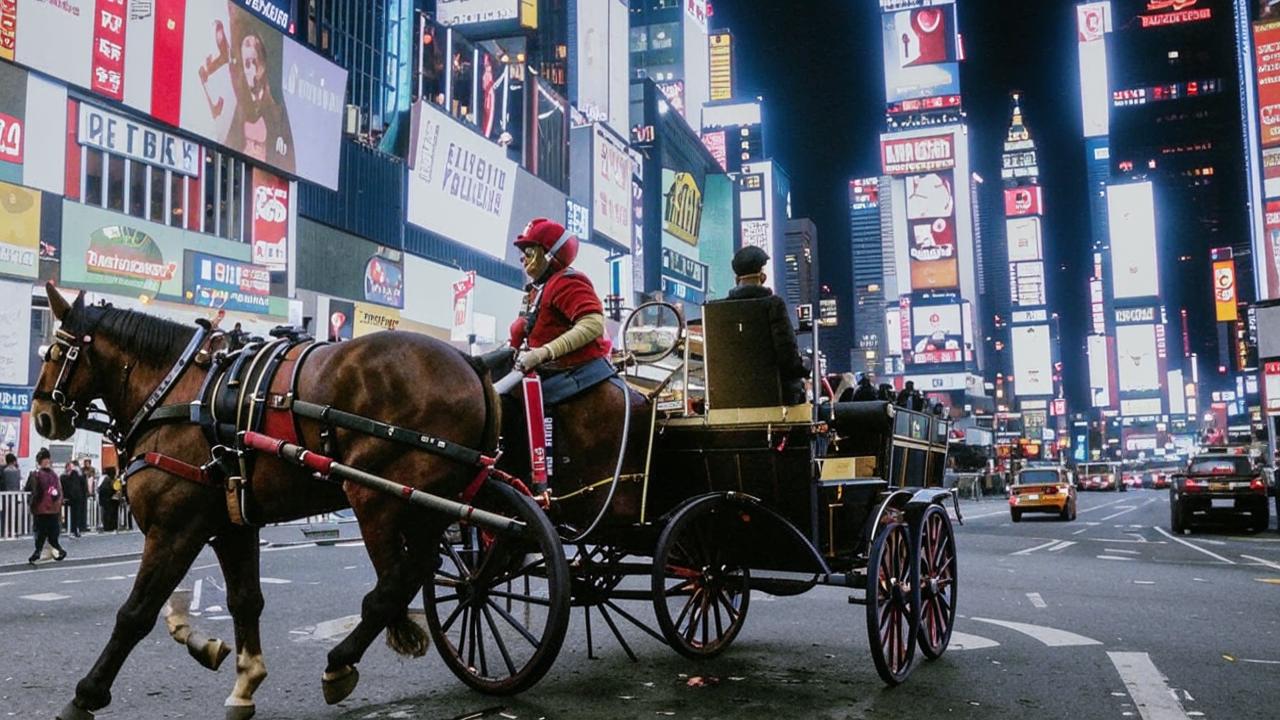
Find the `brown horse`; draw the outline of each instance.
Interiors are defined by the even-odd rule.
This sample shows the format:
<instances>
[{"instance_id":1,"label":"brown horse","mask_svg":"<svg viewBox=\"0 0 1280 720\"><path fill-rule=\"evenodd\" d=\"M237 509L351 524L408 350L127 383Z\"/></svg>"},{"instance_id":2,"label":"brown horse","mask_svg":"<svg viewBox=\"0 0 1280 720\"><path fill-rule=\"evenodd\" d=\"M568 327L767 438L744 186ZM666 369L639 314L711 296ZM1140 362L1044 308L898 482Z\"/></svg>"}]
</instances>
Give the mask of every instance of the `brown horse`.
<instances>
[{"instance_id":1,"label":"brown horse","mask_svg":"<svg viewBox=\"0 0 1280 720\"><path fill-rule=\"evenodd\" d=\"M254 714L253 694L266 675L259 633L263 598L260 587L257 529L232 524L222 491L146 466L128 476L129 505L146 539L142 560L130 595L120 609L108 643L59 716L60 720L89 720L111 701L110 689L129 653L154 625L158 614L207 541L214 548L224 574L236 638L237 681L226 702L228 719L243 720ZM400 653L422 655L428 638L406 615L406 608L437 564L437 546L450 519L431 516L396 498L353 485L331 486L276 458L260 456L254 466L252 479L263 523L285 521L352 506L379 580L363 600L359 625L329 653L323 684L326 701L334 704L350 694L359 678L354 668L374 639L386 628L390 646ZM381 333L316 350L300 371L298 398L391 423L484 451L492 450L497 440L498 404L488 378L482 379L465 357L446 344L418 334ZM98 399L118 424L133 419L188 347L196 329L109 306L84 306L82 294L72 305L50 284L47 289L51 310L60 323L61 350L45 354L32 412L38 433L53 440L69 438L90 402ZM332 439L340 462L440 495L455 497L476 473L472 467L374 438L338 429ZM210 461L211 449L199 427L185 422L145 426L127 449L132 455L160 451L183 463L199 467ZM191 403L209 369L197 363L181 372L166 399L167 405ZM302 445L320 448L323 429L316 422L300 421ZM205 665L217 667L216 640L202 650ZM171 620L176 638L191 630Z\"/></svg>"}]
</instances>

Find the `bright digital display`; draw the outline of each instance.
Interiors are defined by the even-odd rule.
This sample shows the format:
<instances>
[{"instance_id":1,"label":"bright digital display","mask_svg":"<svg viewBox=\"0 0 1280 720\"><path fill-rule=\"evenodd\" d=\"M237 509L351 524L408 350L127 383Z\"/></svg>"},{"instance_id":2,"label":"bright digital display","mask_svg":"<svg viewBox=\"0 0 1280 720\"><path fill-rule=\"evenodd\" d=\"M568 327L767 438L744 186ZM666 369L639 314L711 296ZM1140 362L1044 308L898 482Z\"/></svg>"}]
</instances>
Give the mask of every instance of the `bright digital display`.
<instances>
[{"instance_id":1,"label":"bright digital display","mask_svg":"<svg viewBox=\"0 0 1280 720\"><path fill-rule=\"evenodd\" d=\"M902 10L882 15L882 31L887 103L891 104L914 98L959 94L958 47L954 5L945 5Z\"/></svg>"},{"instance_id":2,"label":"bright digital display","mask_svg":"<svg viewBox=\"0 0 1280 720\"><path fill-rule=\"evenodd\" d=\"M1112 407L1112 400L1110 390L1110 368L1107 337L1103 335L1089 335L1087 339L1087 349L1091 398L1092 406L1096 408Z\"/></svg>"},{"instance_id":3,"label":"bright digital display","mask_svg":"<svg viewBox=\"0 0 1280 720\"><path fill-rule=\"evenodd\" d=\"M916 305L911 308L911 363L916 364L935 364L961 362L964 358L962 309L960 305Z\"/></svg>"},{"instance_id":4,"label":"bright digital display","mask_svg":"<svg viewBox=\"0 0 1280 720\"><path fill-rule=\"evenodd\" d=\"M1036 217L1011 218L1006 223L1008 250L1008 261L1015 262L1042 260L1042 246L1041 223L1040 218Z\"/></svg>"},{"instance_id":5,"label":"bright digital display","mask_svg":"<svg viewBox=\"0 0 1280 720\"><path fill-rule=\"evenodd\" d=\"M1040 307L1046 304L1044 265L1042 261L1011 263L1010 270L1010 284L1011 300L1016 307Z\"/></svg>"},{"instance_id":6,"label":"bright digital display","mask_svg":"<svg viewBox=\"0 0 1280 720\"><path fill-rule=\"evenodd\" d=\"M1021 187L1009 188L1004 191L1006 217L1013 218L1028 216L1037 216L1043 214L1043 195L1041 187L1036 185Z\"/></svg>"},{"instance_id":7,"label":"bright digital display","mask_svg":"<svg viewBox=\"0 0 1280 720\"><path fill-rule=\"evenodd\" d=\"M1153 188L1150 182L1108 186L1108 215L1111 244L1112 285L1115 299L1154 297L1160 295Z\"/></svg>"},{"instance_id":8,"label":"bright digital display","mask_svg":"<svg viewBox=\"0 0 1280 720\"><path fill-rule=\"evenodd\" d=\"M1162 380L1157 351L1156 325L1120 325L1115 330L1119 388L1122 393L1130 393L1156 391L1160 389Z\"/></svg>"},{"instance_id":9,"label":"bright digital display","mask_svg":"<svg viewBox=\"0 0 1280 720\"><path fill-rule=\"evenodd\" d=\"M1084 137L1106 136L1109 132L1110 92L1108 80L1108 68L1105 39L1105 34L1111 32L1111 2L1096 2L1077 6L1077 27Z\"/></svg>"},{"instance_id":10,"label":"bright digital display","mask_svg":"<svg viewBox=\"0 0 1280 720\"><path fill-rule=\"evenodd\" d=\"M1053 395L1053 374L1050 329L1048 325L1032 325L1011 328L1011 340L1013 348L1014 373L1017 397L1048 397Z\"/></svg>"}]
</instances>

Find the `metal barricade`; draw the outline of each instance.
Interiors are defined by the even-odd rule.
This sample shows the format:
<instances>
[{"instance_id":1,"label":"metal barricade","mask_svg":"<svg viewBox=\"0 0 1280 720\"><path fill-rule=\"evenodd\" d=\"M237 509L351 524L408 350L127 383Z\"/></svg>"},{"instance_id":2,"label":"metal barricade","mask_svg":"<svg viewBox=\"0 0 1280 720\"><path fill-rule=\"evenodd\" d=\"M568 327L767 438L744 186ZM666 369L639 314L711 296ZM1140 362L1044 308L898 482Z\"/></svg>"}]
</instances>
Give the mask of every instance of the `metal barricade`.
<instances>
[{"instance_id":1,"label":"metal barricade","mask_svg":"<svg viewBox=\"0 0 1280 720\"><path fill-rule=\"evenodd\" d=\"M29 493L21 492L0 492L0 539L9 539L33 535L33 518L29 510ZM93 531L101 527L101 505L95 500L88 500L86 510L86 530ZM135 527L134 520L126 502L119 502L117 506L117 531L132 531ZM61 520L64 530L70 527L71 508L68 503L64 503Z\"/></svg>"}]
</instances>

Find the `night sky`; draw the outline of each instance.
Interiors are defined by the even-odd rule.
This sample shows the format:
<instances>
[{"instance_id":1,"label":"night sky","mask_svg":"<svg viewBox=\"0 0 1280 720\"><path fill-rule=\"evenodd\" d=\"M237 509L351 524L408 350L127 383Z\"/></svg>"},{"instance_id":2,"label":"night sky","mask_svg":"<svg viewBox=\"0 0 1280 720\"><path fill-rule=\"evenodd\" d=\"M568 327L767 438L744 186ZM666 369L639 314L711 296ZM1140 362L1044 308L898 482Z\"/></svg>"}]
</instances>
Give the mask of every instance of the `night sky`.
<instances>
[{"instance_id":1,"label":"night sky","mask_svg":"<svg viewBox=\"0 0 1280 720\"><path fill-rule=\"evenodd\" d=\"M879 11L877 0L715 0L712 27L730 27L736 40L738 95L762 95L766 103L766 149L791 174L794 216L812 218L818 227L822 279L841 295L844 307L851 305L852 293L846 282L850 264L847 183L851 177L879 175L878 137L884 126L884 93ZM1050 301L1062 317L1063 350L1068 396L1077 409L1087 403L1087 372L1084 351L1089 236L1075 38L1074 1L958 0L960 29L966 57L961 69L964 102L970 125L973 166L992 188L1000 187L1000 155L1009 117L1009 92L1022 91L1024 116L1038 147L1046 203L1045 244L1050 266L1066 270L1050 275Z\"/></svg>"}]
</instances>

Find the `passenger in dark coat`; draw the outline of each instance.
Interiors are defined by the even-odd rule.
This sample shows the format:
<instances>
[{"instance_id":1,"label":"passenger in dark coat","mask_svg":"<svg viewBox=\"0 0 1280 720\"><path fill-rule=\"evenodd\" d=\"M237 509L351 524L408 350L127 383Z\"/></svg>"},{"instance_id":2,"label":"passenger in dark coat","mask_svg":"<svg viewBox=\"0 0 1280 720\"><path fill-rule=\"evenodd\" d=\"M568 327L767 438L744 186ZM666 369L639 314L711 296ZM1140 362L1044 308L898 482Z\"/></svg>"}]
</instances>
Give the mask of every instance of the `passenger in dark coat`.
<instances>
[{"instance_id":1,"label":"passenger in dark coat","mask_svg":"<svg viewBox=\"0 0 1280 720\"><path fill-rule=\"evenodd\" d=\"M913 398L915 391L914 381L907 380L902 390L898 393L895 405L908 409L912 409L914 403Z\"/></svg>"},{"instance_id":2,"label":"passenger in dark coat","mask_svg":"<svg viewBox=\"0 0 1280 720\"><path fill-rule=\"evenodd\" d=\"M852 397L852 401L873 401L877 399L877 392L869 375L864 374L858 382Z\"/></svg>"},{"instance_id":3,"label":"passenger in dark coat","mask_svg":"<svg viewBox=\"0 0 1280 720\"><path fill-rule=\"evenodd\" d=\"M79 538L85 529L87 510L88 489L86 480L74 462L68 462L65 467L65 471L60 477L65 502L69 505L70 511L69 531L72 536Z\"/></svg>"},{"instance_id":4,"label":"passenger in dark coat","mask_svg":"<svg viewBox=\"0 0 1280 720\"><path fill-rule=\"evenodd\" d=\"M117 472L115 468L106 468L102 479L97 488L97 497L100 508L99 512L102 523L102 530L108 532L117 530L118 524L118 502L115 498L114 484Z\"/></svg>"},{"instance_id":5,"label":"passenger in dark coat","mask_svg":"<svg viewBox=\"0 0 1280 720\"><path fill-rule=\"evenodd\" d=\"M768 277L763 269L769 257L762 249L749 245L738 251L732 261L732 267L737 277L737 285L727 294L730 300L762 299L767 301L772 334L773 350L778 366L783 392L783 400L786 405L796 405L805 402L806 394L803 380L809 375L801 356L785 302L764 285Z\"/></svg>"}]
</instances>

